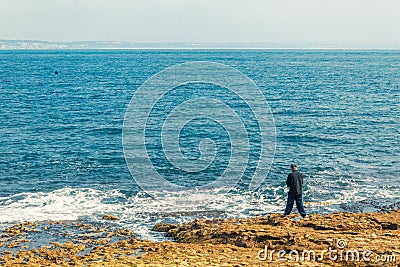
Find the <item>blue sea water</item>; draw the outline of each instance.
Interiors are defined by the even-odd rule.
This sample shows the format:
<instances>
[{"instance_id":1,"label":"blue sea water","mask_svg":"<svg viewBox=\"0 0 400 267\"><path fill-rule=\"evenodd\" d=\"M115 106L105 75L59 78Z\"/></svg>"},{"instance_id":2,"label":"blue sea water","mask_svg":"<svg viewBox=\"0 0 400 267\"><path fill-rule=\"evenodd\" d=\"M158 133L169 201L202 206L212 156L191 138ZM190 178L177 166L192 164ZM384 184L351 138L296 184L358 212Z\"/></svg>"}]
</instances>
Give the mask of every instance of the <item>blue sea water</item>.
<instances>
[{"instance_id":1,"label":"blue sea water","mask_svg":"<svg viewBox=\"0 0 400 267\"><path fill-rule=\"evenodd\" d=\"M36 221L65 219L98 220L104 213L112 213L122 218L118 223L132 227L142 237L157 239L157 235L149 230L157 222L182 222L198 217L245 217L283 211L286 191L285 180L291 163L297 163L305 178L305 199L307 212L362 211L378 210L383 207L399 205L400 193L400 51L380 51L234 50L144 50L38 51L0 51L0 223L7 225L21 221ZM260 188L252 192L241 182L230 191L186 198L190 206L170 205L179 202L179 195L172 198L169 204L161 203L141 190L132 177L125 162L122 141L122 130L125 112L134 93L148 78L167 68L183 62L206 61L220 63L235 68L253 80L263 93L270 107L276 127L276 150L271 169ZM147 147L156 169L168 177L169 181L181 185L201 185L216 178L227 165L227 159L217 159L201 177L186 176L169 165L162 153L162 147L155 141ZM216 140L223 152L229 154L229 136L216 124L199 121L182 130L182 153L189 158L197 158L199 154L198 142L206 137ZM186 90L177 91L164 104L168 105L194 96ZM154 110L153 118L161 118L166 109ZM200 197L213 200L202 206ZM203 89L203 97L212 92ZM237 105L238 112L244 111L244 107Z\"/></svg>"}]
</instances>

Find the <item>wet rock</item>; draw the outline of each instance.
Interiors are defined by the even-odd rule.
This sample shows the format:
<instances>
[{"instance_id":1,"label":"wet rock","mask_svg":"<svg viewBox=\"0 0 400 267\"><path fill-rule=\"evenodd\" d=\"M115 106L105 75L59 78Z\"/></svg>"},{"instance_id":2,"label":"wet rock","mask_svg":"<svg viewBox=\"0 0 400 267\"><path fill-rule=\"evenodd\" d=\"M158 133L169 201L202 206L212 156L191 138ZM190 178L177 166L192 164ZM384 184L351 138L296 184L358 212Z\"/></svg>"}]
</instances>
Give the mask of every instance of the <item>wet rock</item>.
<instances>
[{"instance_id":1,"label":"wet rock","mask_svg":"<svg viewBox=\"0 0 400 267\"><path fill-rule=\"evenodd\" d=\"M22 239L20 240L14 240L7 245L6 247L9 248L13 248L18 246L22 243L30 242L31 241L26 239Z\"/></svg>"},{"instance_id":2,"label":"wet rock","mask_svg":"<svg viewBox=\"0 0 400 267\"><path fill-rule=\"evenodd\" d=\"M103 216L102 219L105 220L118 220L120 219L116 216L107 214Z\"/></svg>"},{"instance_id":3,"label":"wet rock","mask_svg":"<svg viewBox=\"0 0 400 267\"><path fill-rule=\"evenodd\" d=\"M175 226L177 225L164 223L158 223L160 224L156 224L152 229L153 231L160 232L167 232L177 227Z\"/></svg>"},{"instance_id":4,"label":"wet rock","mask_svg":"<svg viewBox=\"0 0 400 267\"><path fill-rule=\"evenodd\" d=\"M326 259L319 261L297 262L276 260L276 253L273 261L262 262L257 257L257 253L266 246L276 251L282 250L289 251L294 249L298 251L311 250L318 252L331 248L336 249L338 240L345 240L347 249L369 250L378 255L396 255L400 260L400 231L397 226L400 221L400 211L395 211L381 213L338 213L326 215L314 214L303 220L294 220L295 216L284 217L276 214L256 218L223 220L196 220L192 222L178 225L164 224L157 225L153 229L161 231L173 238L179 242L154 242L136 239L133 230L125 228L117 228L109 229L106 222L101 223L101 227L79 222L73 223L65 221L61 222L61 228L68 232L73 228L79 230L79 235L71 236L71 241L55 242L50 246L45 246L27 251L3 251L0 260L0 265L9 266L172 266L295 266L344 266L344 261L333 261ZM15 241L24 241L27 231L35 231L35 227L27 225L17 225L5 231L6 239L2 240L4 246ZM376 266L365 262L352 262L347 266ZM13 250L20 247L28 242L15 242L16 246ZM50 222L46 232L52 231ZM60 225L53 225L59 230ZM378 266L392 266L387 264ZM392 265L398 266L398 262Z\"/></svg>"},{"instance_id":5,"label":"wet rock","mask_svg":"<svg viewBox=\"0 0 400 267\"><path fill-rule=\"evenodd\" d=\"M114 231L114 236L121 237L121 236L134 237L135 235L135 234L132 229L126 228L121 228Z\"/></svg>"}]
</instances>

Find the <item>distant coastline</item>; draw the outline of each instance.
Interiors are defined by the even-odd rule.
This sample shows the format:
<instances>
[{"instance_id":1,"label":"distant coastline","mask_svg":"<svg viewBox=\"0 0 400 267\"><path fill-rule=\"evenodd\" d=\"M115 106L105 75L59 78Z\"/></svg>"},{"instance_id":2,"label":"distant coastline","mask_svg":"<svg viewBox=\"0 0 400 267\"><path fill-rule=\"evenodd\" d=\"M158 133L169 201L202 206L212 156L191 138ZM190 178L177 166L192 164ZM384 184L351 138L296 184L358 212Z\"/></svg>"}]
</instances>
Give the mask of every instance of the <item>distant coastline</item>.
<instances>
[{"instance_id":1,"label":"distant coastline","mask_svg":"<svg viewBox=\"0 0 400 267\"><path fill-rule=\"evenodd\" d=\"M154 43L145 43L121 41L84 41L62 42L57 42L37 40L12 40L0 39L0 50L57 50L70 49L74 50L97 49L195 49L277 49L308 49L312 50L315 49L327 50L331 49L344 50L400 50L400 47L391 46L375 45L370 46L353 44L327 44L305 43L250 43L192 43L176 42Z\"/></svg>"}]
</instances>

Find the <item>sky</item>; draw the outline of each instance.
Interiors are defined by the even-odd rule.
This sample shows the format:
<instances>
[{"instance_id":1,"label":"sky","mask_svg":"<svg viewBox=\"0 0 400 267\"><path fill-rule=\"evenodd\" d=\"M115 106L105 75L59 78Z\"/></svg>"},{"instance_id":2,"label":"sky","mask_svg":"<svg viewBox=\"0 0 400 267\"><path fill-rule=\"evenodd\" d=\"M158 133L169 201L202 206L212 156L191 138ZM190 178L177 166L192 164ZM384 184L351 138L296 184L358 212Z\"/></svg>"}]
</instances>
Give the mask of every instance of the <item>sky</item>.
<instances>
[{"instance_id":1,"label":"sky","mask_svg":"<svg viewBox=\"0 0 400 267\"><path fill-rule=\"evenodd\" d=\"M176 42L193 43L276 43L350 44L364 46L387 46L400 48L400 0L394 0L0 0L0 39L21 39L55 41L90 41L97 40L110 41L114 40L144 43Z\"/></svg>"}]
</instances>

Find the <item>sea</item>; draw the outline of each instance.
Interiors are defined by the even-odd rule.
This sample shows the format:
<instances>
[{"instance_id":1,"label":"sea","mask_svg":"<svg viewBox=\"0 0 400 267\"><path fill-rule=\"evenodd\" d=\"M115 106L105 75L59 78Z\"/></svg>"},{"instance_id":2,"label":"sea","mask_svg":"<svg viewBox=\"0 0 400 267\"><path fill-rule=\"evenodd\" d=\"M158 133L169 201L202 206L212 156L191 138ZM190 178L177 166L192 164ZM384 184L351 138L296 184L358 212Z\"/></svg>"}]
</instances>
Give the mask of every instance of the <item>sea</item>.
<instances>
[{"instance_id":1,"label":"sea","mask_svg":"<svg viewBox=\"0 0 400 267\"><path fill-rule=\"evenodd\" d=\"M400 51L340 50L180 50L154 49L150 50L36 50L0 51L0 229L24 221L76 220L86 222L100 222L105 214L116 215L120 220L111 223L118 226L132 228L139 237L152 240L164 240L164 236L151 230L156 223L181 223L197 219L251 217L283 212L287 193L286 178L290 170L290 164L295 163L304 178L304 199L307 213L332 213L340 211L360 212L377 211L400 207ZM182 170L174 165L165 154L165 144L160 144L161 127L171 112L183 102L209 98L208 104L222 103L238 114L250 134L260 130L257 123L245 123L258 118L251 116L252 108L235 103L241 100L227 88L207 83L185 84L160 98L149 116L147 130L153 126L157 128L147 137L145 146L151 168L171 184L188 189L184 192L166 193L161 197L147 190L133 177L145 167L126 160L123 134L127 110L131 107L135 94L154 75L178 65L194 62L223 65L247 77L261 93L260 101L265 102L273 129L273 150L268 150L271 160L262 174L263 179L257 188L250 188L248 181L252 179L260 154L261 133L237 138L228 132L229 117L222 124L211 116L217 114L219 118L226 113L217 110L204 118L197 117L182 126L178 143L180 152L189 162L198 160L203 153L215 152L211 162L200 170ZM230 163L245 167L243 175L223 189L216 185L200 192L195 191L219 178ZM230 157L235 142L248 138L251 149L249 159ZM211 143L214 149L209 149L200 146Z\"/></svg>"}]
</instances>

